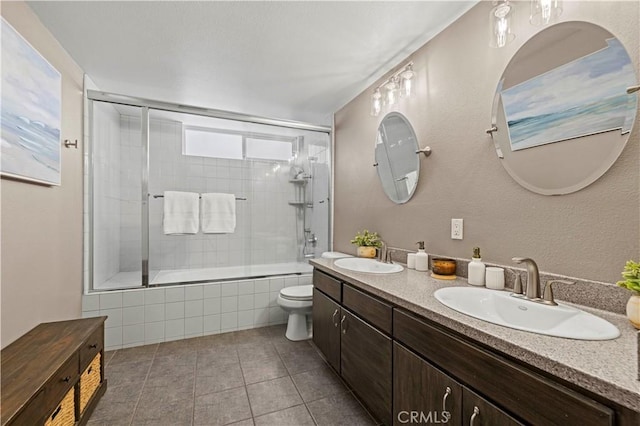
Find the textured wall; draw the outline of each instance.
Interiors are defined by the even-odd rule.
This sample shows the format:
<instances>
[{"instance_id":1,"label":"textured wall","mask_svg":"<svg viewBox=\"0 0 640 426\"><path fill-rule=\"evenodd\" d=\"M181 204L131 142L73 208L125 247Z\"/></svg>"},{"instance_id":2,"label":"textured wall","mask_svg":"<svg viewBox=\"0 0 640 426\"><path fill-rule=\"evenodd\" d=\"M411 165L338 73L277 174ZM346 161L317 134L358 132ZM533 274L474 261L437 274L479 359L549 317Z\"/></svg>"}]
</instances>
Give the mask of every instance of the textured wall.
<instances>
[{"instance_id":1,"label":"textured wall","mask_svg":"<svg viewBox=\"0 0 640 426\"><path fill-rule=\"evenodd\" d=\"M1 187L2 232L1 247L1 347L5 346L41 322L77 318L81 316L82 268L82 145L77 150L62 148L62 185L58 187L48 187L3 179L0 183ZM62 74L62 138L82 141L82 71L45 28L24 2L2 2L2 16Z\"/></svg>"},{"instance_id":2,"label":"textured wall","mask_svg":"<svg viewBox=\"0 0 640 426\"><path fill-rule=\"evenodd\" d=\"M488 16L491 2L482 2L409 57L415 62L417 93L412 98L402 100L396 109L406 115L414 126L420 146L430 145L434 153L427 159L422 158L418 188L412 200L404 205L395 205L384 194L373 164L376 129L385 114L369 116L372 87L355 98L335 115L335 207L334 249L353 253L349 240L358 229L366 228L379 232L389 245L412 249L416 240L425 239L428 252L457 257L470 257L473 246L481 246L485 260L510 265L512 256L527 256L535 259L543 271L609 282L617 280L625 260L640 257L640 171L639 126L637 122L624 151L610 170L595 183L577 193L554 197L535 194L518 185L507 173L496 156L492 141L484 132L490 125L491 109L495 88L507 63L521 45L540 29L528 23L528 2L519 2L515 25L517 36L513 43L502 49L488 48ZM562 21L576 20L592 22L606 28L622 41L633 60L637 73L639 68L639 4L635 2L564 2ZM450 240L450 218L464 218L464 240Z\"/></svg>"}]
</instances>

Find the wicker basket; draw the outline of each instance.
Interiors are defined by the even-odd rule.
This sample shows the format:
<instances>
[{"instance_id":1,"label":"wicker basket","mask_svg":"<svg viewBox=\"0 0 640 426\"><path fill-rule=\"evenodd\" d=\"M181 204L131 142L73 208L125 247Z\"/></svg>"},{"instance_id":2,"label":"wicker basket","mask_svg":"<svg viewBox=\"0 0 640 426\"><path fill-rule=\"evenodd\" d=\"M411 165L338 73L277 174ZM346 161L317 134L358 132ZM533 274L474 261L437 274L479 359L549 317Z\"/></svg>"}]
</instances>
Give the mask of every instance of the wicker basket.
<instances>
[{"instance_id":1,"label":"wicker basket","mask_svg":"<svg viewBox=\"0 0 640 426\"><path fill-rule=\"evenodd\" d=\"M75 422L74 387L72 387L55 410L47 419L44 426L73 426Z\"/></svg>"},{"instance_id":2,"label":"wicker basket","mask_svg":"<svg viewBox=\"0 0 640 426\"><path fill-rule=\"evenodd\" d=\"M82 374L80 378L80 413L84 412L85 408L99 386L101 381L101 354L98 353L87 368Z\"/></svg>"}]
</instances>

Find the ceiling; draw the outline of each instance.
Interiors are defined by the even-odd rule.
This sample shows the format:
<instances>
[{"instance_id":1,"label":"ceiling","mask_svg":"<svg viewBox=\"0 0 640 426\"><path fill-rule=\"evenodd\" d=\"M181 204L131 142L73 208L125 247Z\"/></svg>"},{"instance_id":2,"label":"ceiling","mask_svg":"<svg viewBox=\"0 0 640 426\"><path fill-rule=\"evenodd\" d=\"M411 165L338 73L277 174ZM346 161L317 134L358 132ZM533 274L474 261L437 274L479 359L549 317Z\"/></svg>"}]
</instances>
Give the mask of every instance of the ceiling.
<instances>
[{"instance_id":1,"label":"ceiling","mask_svg":"<svg viewBox=\"0 0 640 426\"><path fill-rule=\"evenodd\" d=\"M167 2L149 1L29 1L30 5L40 19L101 90L158 100L321 124L331 124L331 115L473 6L477 1L449 1L388 2L262 1L258 2L236 1L171 1Z\"/></svg>"}]
</instances>

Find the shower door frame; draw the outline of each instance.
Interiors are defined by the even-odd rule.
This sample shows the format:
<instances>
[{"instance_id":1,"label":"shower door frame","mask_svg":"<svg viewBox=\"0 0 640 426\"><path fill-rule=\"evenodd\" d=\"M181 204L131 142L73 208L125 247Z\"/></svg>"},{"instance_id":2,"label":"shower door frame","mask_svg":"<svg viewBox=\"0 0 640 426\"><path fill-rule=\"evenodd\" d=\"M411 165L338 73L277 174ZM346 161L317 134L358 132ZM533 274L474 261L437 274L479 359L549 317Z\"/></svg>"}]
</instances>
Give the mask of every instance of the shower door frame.
<instances>
[{"instance_id":1,"label":"shower door frame","mask_svg":"<svg viewBox=\"0 0 640 426\"><path fill-rule=\"evenodd\" d=\"M95 291L94 284L94 224L93 185L94 175L93 122L94 102L100 102L141 108L142 177L141 208L141 252L142 256L141 273L141 287L146 288L150 287L149 278L149 190L149 138L150 134L149 119L150 110L156 110L195 115L221 119L324 133L329 136L329 147L328 165L331 171L329 180L330 194L328 213L328 249L332 250L333 218L333 182L334 122L329 126L320 125L298 121L265 117L223 110L206 108L143 98L94 90L87 90L89 140L87 144L87 151L89 158L88 165L89 169L88 178L89 189L88 193L89 233L89 245L88 256L89 275L88 292Z\"/></svg>"}]
</instances>

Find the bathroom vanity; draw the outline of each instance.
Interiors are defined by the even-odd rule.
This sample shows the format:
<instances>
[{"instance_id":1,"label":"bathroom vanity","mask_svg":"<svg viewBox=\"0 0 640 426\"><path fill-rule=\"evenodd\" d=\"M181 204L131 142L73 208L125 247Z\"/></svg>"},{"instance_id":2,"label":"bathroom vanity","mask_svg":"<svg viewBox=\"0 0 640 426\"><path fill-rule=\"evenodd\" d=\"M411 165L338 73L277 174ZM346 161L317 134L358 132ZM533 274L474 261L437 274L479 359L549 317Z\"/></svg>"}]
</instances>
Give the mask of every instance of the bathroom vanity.
<instances>
[{"instance_id":1,"label":"bathroom vanity","mask_svg":"<svg viewBox=\"0 0 640 426\"><path fill-rule=\"evenodd\" d=\"M581 341L545 336L502 327L469 317L441 305L433 296L433 291L446 286L466 284L461 279L445 283L413 270L383 276L349 271L334 266L332 260L315 259L313 313L314 343L372 414L384 424L434 423L488 425L536 424L589 425L640 425L640 384L637 380L636 351L636 333L623 316L592 310L617 326L622 333L618 339L603 341Z\"/></svg>"}]
</instances>

